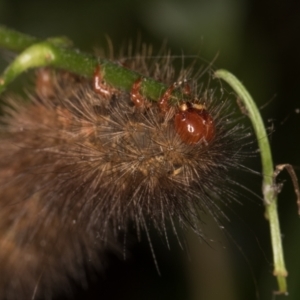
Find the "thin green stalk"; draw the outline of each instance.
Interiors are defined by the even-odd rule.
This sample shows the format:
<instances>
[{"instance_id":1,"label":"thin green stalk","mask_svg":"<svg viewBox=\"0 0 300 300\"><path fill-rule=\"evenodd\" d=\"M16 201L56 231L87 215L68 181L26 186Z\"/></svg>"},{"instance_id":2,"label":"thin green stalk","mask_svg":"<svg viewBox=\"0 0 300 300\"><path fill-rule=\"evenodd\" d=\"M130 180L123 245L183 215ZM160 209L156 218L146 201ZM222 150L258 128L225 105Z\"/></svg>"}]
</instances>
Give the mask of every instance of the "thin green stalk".
<instances>
[{"instance_id":1,"label":"thin green stalk","mask_svg":"<svg viewBox=\"0 0 300 300\"><path fill-rule=\"evenodd\" d=\"M36 38L28 35L21 34L18 32L5 27L6 26L0 26L0 47L4 48L11 51L20 52L27 48L35 43L39 42L39 39Z\"/></svg>"},{"instance_id":2,"label":"thin green stalk","mask_svg":"<svg viewBox=\"0 0 300 300\"><path fill-rule=\"evenodd\" d=\"M37 39L0 26L0 47L18 52L22 52L15 59L6 69L0 78L0 93L4 91L8 84L12 82L17 76L29 69L38 67L51 66L69 71L92 79L96 65L100 65L102 75L104 80L113 87L129 91L136 80L142 77L141 92L147 98L156 102L168 87L161 83L124 67L119 64L81 52L79 50L69 47L69 41L61 38L54 38L43 41ZM175 91L172 95L172 102L176 102L177 97L182 97L181 93Z\"/></svg>"},{"instance_id":3,"label":"thin green stalk","mask_svg":"<svg viewBox=\"0 0 300 300\"><path fill-rule=\"evenodd\" d=\"M274 271L273 273L277 278L279 289L278 293L287 294L287 288L286 277L288 274L285 265L283 251L281 235L277 207L277 196L276 185L273 179L274 169L268 136L259 111L254 101L246 89L237 78L226 70L217 70L214 74L216 78L220 78L227 82L236 93L244 105L248 115L252 123L257 139L260 151L263 171L263 185L262 189L264 198L264 202L270 226L271 240L273 252L274 267Z\"/></svg>"}]
</instances>

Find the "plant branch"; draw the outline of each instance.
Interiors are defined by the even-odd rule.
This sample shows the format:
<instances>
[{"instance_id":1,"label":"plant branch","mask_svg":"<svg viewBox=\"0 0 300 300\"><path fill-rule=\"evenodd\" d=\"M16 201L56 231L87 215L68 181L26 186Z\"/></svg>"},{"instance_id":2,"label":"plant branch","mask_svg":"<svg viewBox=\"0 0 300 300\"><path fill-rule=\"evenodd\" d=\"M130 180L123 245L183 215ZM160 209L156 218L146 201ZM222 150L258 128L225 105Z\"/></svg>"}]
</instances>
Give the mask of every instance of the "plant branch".
<instances>
[{"instance_id":1,"label":"plant branch","mask_svg":"<svg viewBox=\"0 0 300 300\"><path fill-rule=\"evenodd\" d=\"M35 43L36 43L40 41L36 38L28 35L22 34L18 32L5 27L6 26L0 26L0 47L4 48L11 51L20 52L27 48Z\"/></svg>"},{"instance_id":2,"label":"plant branch","mask_svg":"<svg viewBox=\"0 0 300 300\"><path fill-rule=\"evenodd\" d=\"M116 63L81 52L79 50L69 47L70 41L60 38L54 38L42 41L30 36L0 26L0 47L18 52L22 52L15 59L6 69L0 78L0 93L19 75L29 69L38 67L51 66L69 71L85 77L92 78L96 66L100 65L103 78L106 82L116 88L129 91L136 80L142 77L141 92L146 98L157 101L168 88L166 85L128 69ZM182 94L176 91L171 95L173 104L180 96L182 99Z\"/></svg>"},{"instance_id":3,"label":"plant branch","mask_svg":"<svg viewBox=\"0 0 300 300\"><path fill-rule=\"evenodd\" d=\"M220 78L227 82L236 93L244 105L255 132L260 151L263 173L263 186L262 188L267 216L269 220L272 247L273 251L274 269L273 273L277 278L279 289L278 293L283 294L287 294L287 288L286 277L288 274L285 266L280 228L277 207L277 194L278 190L276 184L273 179L274 170L271 151L269 142L265 127L258 109L255 103L247 90L237 78L226 70L217 70L214 74L216 78Z\"/></svg>"}]
</instances>

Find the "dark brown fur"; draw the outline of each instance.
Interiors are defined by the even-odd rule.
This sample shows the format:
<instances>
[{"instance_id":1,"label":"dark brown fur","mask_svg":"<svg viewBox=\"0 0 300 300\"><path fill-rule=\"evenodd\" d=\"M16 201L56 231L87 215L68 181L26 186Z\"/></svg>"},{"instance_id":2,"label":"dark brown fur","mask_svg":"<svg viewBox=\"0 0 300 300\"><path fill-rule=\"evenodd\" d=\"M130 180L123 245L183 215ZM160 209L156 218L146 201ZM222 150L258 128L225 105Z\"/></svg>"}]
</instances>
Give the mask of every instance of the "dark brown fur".
<instances>
[{"instance_id":1,"label":"dark brown fur","mask_svg":"<svg viewBox=\"0 0 300 300\"><path fill-rule=\"evenodd\" d=\"M173 108L164 117L154 103L144 111L137 111L126 92L121 92L107 100L102 98L93 91L90 81L78 78L66 73L52 75L53 86L40 87L38 82L37 91L27 103L13 99L8 100L11 107L0 120L2 124L0 136L0 264L1 270L0 289L1 299L28 299L42 297L50 300L57 291L68 291L69 277L84 283L86 266L100 267L103 250L114 248L119 231L127 231L128 222L133 221L137 230L147 230L148 221L160 232L166 232L166 223L177 221L183 226L190 226L201 235L198 225L200 211L207 211L216 217L223 213L213 198L217 195L230 202L228 170L240 167L240 140L244 133L230 122L226 122L229 112L228 104L217 100L206 91L197 95L196 101L206 105L216 124L216 137L209 143L201 142L196 145L185 145L174 130L173 117L175 112ZM160 73L168 79L174 71L170 68Z\"/></svg>"}]
</instances>

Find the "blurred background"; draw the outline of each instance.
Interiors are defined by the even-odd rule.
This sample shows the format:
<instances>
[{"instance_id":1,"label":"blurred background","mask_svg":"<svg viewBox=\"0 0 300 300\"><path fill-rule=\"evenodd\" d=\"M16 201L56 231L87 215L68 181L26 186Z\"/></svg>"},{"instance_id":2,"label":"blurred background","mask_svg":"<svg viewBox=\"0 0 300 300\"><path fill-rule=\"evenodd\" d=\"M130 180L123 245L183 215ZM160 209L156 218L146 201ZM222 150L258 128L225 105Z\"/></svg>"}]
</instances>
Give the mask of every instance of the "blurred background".
<instances>
[{"instance_id":1,"label":"blurred background","mask_svg":"<svg viewBox=\"0 0 300 300\"><path fill-rule=\"evenodd\" d=\"M136 40L139 35L143 41L153 44L157 50L166 39L173 54L196 55L209 62L218 54L214 67L228 69L244 83L262 110L263 119L274 129L270 137L275 163L289 163L295 166L296 172L300 175L300 74L300 2L289 0L283 1L247 0L150 0L70 1L0 0L0 23L25 33L42 38L65 35L71 39L77 47L92 53L96 47L107 47L106 36L110 37L116 50L130 40ZM231 221L226 230L228 238L224 240L220 229L209 225L206 231L211 232L214 242L209 246L188 233L189 253L181 250L176 241L171 241L171 251L152 233L155 252L162 276L158 275L146 237L140 242L132 241L126 261L113 255L108 256L106 269L91 280L89 289L76 288L76 299L190 299L221 300L250 299L275 299L272 293L277 288L276 280L272 275L272 258L268 225L260 199L249 194L245 202L231 206L229 216ZM279 208L286 262L289 273L288 282L290 300L300 299L300 225L292 185L287 175L283 174L278 179L284 183L283 191L280 195ZM261 178L257 175L253 181L244 184L256 194L261 194ZM253 159L248 166L260 173L260 159ZM7 63L1 60L1 72ZM282 295L275 298L283 299Z\"/></svg>"}]
</instances>

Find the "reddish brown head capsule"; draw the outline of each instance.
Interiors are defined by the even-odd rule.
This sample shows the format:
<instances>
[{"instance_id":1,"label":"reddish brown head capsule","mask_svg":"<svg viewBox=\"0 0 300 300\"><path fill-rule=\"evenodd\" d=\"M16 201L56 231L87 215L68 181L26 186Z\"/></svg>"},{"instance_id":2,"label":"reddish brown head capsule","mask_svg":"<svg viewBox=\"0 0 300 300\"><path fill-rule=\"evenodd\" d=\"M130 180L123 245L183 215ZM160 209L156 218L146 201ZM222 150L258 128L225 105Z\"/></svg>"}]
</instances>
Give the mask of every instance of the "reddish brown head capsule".
<instances>
[{"instance_id":1,"label":"reddish brown head capsule","mask_svg":"<svg viewBox=\"0 0 300 300\"><path fill-rule=\"evenodd\" d=\"M192 145L197 143L202 140L204 142L210 142L213 138L215 134L215 126L212 118L203 105L199 104L193 104L186 102L179 106L179 111L175 114L174 123L176 132L180 137L184 143ZM173 90L184 83L184 94L190 95L190 87L185 80L181 82L172 84L164 93L158 102L158 107L163 113L167 113L170 108L169 103ZM130 93L131 100L137 108L143 108L147 102L147 101L140 93L142 78L138 78L133 84Z\"/></svg>"},{"instance_id":2,"label":"reddish brown head capsule","mask_svg":"<svg viewBox=\"0 0 300 300\"><path fill-rule=\"evenodd\" d=\"M180 111L176 113L175 118L175 130L182 140L184 142L187 144L195 144L202 140L207 142L211 141L214 136L215 132L215 127L214 122L212 118L208 112L204 108L200 109L195 108L190 105L183 104Z\"/></svg>"}]
</instances>

